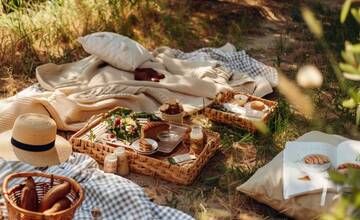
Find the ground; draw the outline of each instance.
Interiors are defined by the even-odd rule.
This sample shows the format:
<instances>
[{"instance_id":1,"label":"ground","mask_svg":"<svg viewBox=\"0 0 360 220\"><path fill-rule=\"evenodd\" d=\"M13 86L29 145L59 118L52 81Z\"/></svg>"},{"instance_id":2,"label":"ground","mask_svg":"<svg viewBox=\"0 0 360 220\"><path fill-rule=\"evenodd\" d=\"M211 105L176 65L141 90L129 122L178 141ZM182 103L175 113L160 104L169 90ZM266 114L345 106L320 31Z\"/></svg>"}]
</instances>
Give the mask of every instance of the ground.
<instances>
[{"instance_id":1,"label":"ground","mask_svg":"<svg viewBox=\"0 0 360 220\"><path fill-rule=\"evenodd\" d=\"M48 12L57 19L62 19L63 23L48 30L46 35L35 32L47 29L36 23L30 24L24 19L2 19L9 29L0 29L0 37L5 35L0 42L0 67L2 96L9 96L34 82L34 69L38 64L50 62L63 63L76 60L86 55L75 42L76 37L90 32L103 30L114 31L125 34L134 38L150 49L164 45L188 51L203 47L220 46L227 42L231 42L239 49L244 49L255 58L269 65L275 66L290 79L294 79L298 68L306 63L315 64L324 73L325 83L321 89L302 91L313 99L317 115L316 120L310 120L294 109L278 91L266 98L279 101L279 108L270 121L270 133L252 135L238 128L212 123L212 129L221 133L222 139L222 148L204 169L194 184L186 187L133 174L129 177L143 187L156 202L174 207L203 219L213 216L217 219L289 219L265 205L259 203L244 195L235 191L236 186L247 180L257 169L281 151L285 142L293 139L310 130L320 130L344 135L351 138L359 138L359 134L354 122L354 112L343 110L339 104L343 96L338 87L324 50L308 30L302 19L300 8L307 4L324 24L325 37L337 58L344 39L352 35L352 30L340 27L338 20L339 9L342 1L297 1L247 0L199 1L160 1L145 3L116 11L125 19L118 19L106 16L116 5L109 9L105 7L103 14L87 7L82 1L76 1L78 5L68 7L67 15L59 15L53 11ZM70 10L82 6L77 15L71 15ZM89 13L96 13L96 16L88 16ZM78 15L78 20L70 17Z\"/></svg>"}]
</instances>

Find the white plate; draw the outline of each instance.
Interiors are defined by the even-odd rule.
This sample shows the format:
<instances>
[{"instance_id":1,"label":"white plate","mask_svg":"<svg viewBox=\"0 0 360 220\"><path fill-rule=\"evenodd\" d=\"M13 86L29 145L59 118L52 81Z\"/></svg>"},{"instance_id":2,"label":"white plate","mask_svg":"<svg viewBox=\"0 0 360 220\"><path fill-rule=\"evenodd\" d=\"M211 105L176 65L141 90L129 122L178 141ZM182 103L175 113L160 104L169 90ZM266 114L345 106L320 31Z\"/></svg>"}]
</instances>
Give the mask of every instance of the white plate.
<instances>
[{"instance_id":1,"label":"white plate","mask_svg":"<svg viewBox=\"0 0 360 220\"><path fill-rule=\"evenodd\" d=\"M147 138L144 139L148 141L148 143L152 145L153 150L148 152L142 151L140 149L139 143L140 139L137 140L132 143L131 146L134 150L140 154L148 155L155 154L153 153L157 152L158 148L158 144L155 140Z\"/></svg>"},{"instance_id":2,"label":"white plate","mask_svg":"<svg viewBox=\"0 0 360 220\"><path fill-rule=\"evenodd\" d=\"M246 115L250 117L258 118L262 118L269 109L269 105L268 107L265 103L264 106L266 107L262 110L261 111L255 110L251 108L251 103L253 102L249 102L247 103L246 103L244 107L245 107L246 111Z\"/></svg>"}]
</instances>

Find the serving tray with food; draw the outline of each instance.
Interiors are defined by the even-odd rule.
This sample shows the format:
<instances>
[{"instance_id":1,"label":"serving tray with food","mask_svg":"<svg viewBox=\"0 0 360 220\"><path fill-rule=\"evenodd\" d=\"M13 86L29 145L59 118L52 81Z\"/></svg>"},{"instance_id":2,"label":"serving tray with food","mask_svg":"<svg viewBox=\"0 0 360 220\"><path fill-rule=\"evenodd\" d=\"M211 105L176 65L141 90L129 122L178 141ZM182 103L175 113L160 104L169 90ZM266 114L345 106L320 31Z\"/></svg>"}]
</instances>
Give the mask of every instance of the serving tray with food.
<instances>
[{"instance_id":1,"label":"serving tray with food","mask_svg":"<svg viewBox=\"0 0 360 220\"><path fill-rule=\"evenodd\" d=\"M220 122L233 125L234 124L244 128L251 132L256 132L256 122L261 122L267 124L269 117L275 110L277 106L277 102L268 100L247 94L243 93L238 93L230 91L218 93L213 103L204 109L204 113L209 119Z\"/></svg>"},{"instance_id":2,"label":"serving tray with food","mask_svg":"<svg viewBox=\"0 0 360 220\"><path fill-rule=\"evenodd\" d=\"M360 169L360 141L349 140L342 142L336 146L330 144L319 142L288 142L284 150L283 167L283 176L284 198L287 199L296 196L315 192L321 190L326 193L327 190L335 192L339 190L338 186L330 180L328 172L330 170L336 170L339 172L346 172L350 169ZM323 199L322 203L326 201Z\"/></svg>"},{"instance_id":3,"label":"serving tray with food","mask_svg":"<svg viewBox=\"0 0 360 220\"><path fill-rule=\"evenodd\" d=\"M121 148L124 148L127 157L128 165L131 171L147 175L157 176L170 181L183 184L190 184L195 178L202 168L213 155L219 146L219 134L208 130L201 130L202 141L198 148L192 146L192 149L197 149L195 154L191 149L191 136L196 129L192 129L192 126L171 121L165 121L153 114L141 113L131 111L131 110L120 107L100 115L78 132L72 136L71 141L74 151L88 154L98 161L100 164L104 164L104 169L111 170L111 162L117 158L111 156L118 151L122 154ZM110 162L110 165L103 163Z\"/></svg>"}]
</instances>

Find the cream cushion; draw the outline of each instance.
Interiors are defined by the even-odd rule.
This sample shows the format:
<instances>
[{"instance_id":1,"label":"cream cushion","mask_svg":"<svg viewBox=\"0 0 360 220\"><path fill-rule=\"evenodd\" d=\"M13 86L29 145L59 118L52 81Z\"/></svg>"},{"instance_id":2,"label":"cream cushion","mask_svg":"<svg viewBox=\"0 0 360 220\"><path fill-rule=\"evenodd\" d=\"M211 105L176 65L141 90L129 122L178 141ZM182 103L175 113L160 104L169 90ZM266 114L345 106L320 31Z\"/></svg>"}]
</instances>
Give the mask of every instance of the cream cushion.
<instances>
[{"instance_id":1,"label":"cream cushion","mask_svg":"<svg viewBox=\"0 0 360 220\"><path fill-rule=\"evenodd\" d=\"M321 214L329 209L331 205L335 202L338 195L330 192L327 193L326 202L325 206L321 207L320 204L320 199L321 193L308 194L284 200L283 193L283 182L282 178L283 168L283 152L280 152L273 160L263 167L257 170L255 174L247 181L238 187L236 189L242 192L260 202L268 205L278 211L296 219L306 220L317 219ZM331 144L335 146L348 139L335 135L331 135L316 131L311 132L307 133L297 139L297 141L314 142L323 142Z\"/></svg>"},{"instance_id":2,"label":"cream cushion","mask_svg":"<svg viewBox=\"0 0 360 220\"><path fill-rule=\"evenodd\" d=\"M135 41L125 36L114 33L108 32L98 32L78 38L78 40L84 49L87 53L95 55L102 60L115 67L123 70L132 71L152 57L148 50L141 45Z\"/></svg>"}]
</instances>

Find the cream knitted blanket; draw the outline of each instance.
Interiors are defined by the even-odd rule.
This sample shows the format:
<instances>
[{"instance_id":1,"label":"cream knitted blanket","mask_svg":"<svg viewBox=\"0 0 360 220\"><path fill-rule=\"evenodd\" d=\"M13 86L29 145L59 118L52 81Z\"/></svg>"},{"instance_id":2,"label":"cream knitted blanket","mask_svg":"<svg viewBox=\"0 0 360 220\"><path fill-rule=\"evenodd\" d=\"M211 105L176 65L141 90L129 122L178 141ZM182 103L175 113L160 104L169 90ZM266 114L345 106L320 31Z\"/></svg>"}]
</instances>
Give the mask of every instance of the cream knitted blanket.
<instances>
[{"instance_id":1,"label":"cream knitted blanket","mask_svg":"<svg viewBox=\"0 0 360 220\"><path fill-rule=\"evenodd\" d=\"M92 55L77 62L62 65L48 64L37 67L36 76L39 83L46 91L25 90L17 95L0 101L0 132L11 129L14 121L19 114L33 112L50 115L57 123L58 129L76 131L83 127L88 119L94 115L111 109L117 106L127 107L137 111L156 112L161 104L172 98L176 98L183 104L186 111L191 113L200 109L205 105L209 104L211 99L219 92L226 89L244 90L251 93L258 87L265 83L265 89L260 90L265 94L270 92L268 82L251 78L245 75L236 74L224 68L213 60L180 60L174 57L174 50L166 47L160 47L153 52L154 58L144 63L140 68L150 67L165 75L165 79L159 82L135 81L132 73L120 70L108 65L98 58ZM223 47L224 52L229 48Z\"/></svg>"}]
</instances>

